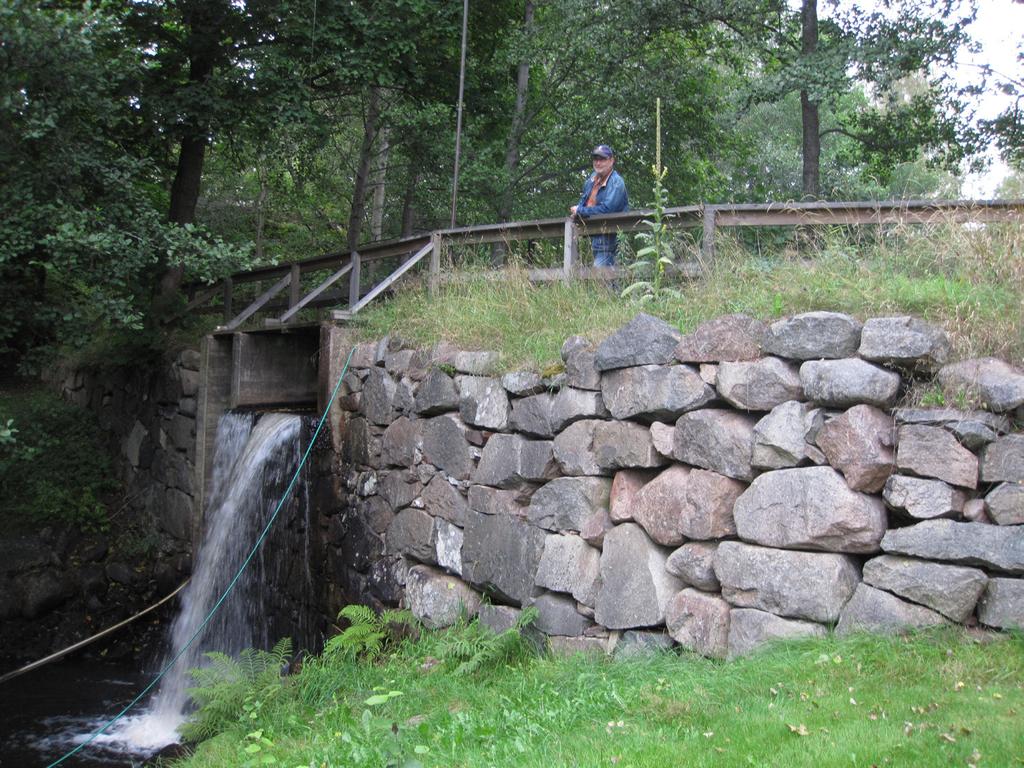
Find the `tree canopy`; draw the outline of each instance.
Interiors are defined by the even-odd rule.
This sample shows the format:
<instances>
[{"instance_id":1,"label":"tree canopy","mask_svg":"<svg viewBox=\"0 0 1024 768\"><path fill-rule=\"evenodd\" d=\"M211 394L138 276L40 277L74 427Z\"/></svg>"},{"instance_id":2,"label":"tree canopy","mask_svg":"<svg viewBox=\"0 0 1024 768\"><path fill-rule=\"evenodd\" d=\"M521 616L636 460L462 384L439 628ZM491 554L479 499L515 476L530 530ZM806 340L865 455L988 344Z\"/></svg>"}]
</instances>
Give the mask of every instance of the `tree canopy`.
<instances>
[{"instance_id":1,"label":"tree canopy","mask_svg":"<svg viewBox=\"0 0 1024 768\"><path fill-rule=\"evenodd\" d=\"M0 355L30 363L32 350L79 341L103 328L151 328L172 313L182 281L211 280L249 263L291 259L446 225L450 203L462 3L421 0L360 0L330 4L311 0L133 0L129 3L7 0L1 5L0 202ZM592 145L611 143L636 204L643 205L654 155L654 99L663 101L663 142L669 203L825 198L842 199L955 193L957 172L990 142L1017 164L1024 155L1019 102L996 120L978 126L947 72L958 47L967 45L974 0L892 0L877 8L850 2L803 0L798 9L783 0L621 0L498 0L470 5L459 224L563 215L579 191Z\"/></svg>"}]
</instances>

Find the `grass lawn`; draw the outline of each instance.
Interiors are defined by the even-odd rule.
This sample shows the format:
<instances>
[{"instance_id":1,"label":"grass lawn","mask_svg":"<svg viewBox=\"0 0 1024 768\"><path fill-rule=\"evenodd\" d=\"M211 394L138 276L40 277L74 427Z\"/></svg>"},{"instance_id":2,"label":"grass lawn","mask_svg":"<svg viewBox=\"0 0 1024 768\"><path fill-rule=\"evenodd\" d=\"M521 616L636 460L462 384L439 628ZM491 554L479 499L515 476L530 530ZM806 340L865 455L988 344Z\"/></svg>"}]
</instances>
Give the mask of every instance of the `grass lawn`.
<instances>
[{"instance_id":1,"label":"grass lawn","mask_svg":"<svg viewBox=\"0 0 1024 768\"><path fill-rule=\"evenodd\" d=\"M459 641L459 631L426 634L379 663L309 660L300 673L271 693L250 696L237 718L224 717L224 732L200 744L180 768L259 765L318 768L322 766L618 766L1002 766L1024 765L1024 638L1018 635L979 638L959 629L931 632L910 638L851 637L789 643L737 662L715 662L688 654L666 653L627 662L577 656L563 659L521 655L468 675L436 660Z\"/></svg>"}]
</instances>

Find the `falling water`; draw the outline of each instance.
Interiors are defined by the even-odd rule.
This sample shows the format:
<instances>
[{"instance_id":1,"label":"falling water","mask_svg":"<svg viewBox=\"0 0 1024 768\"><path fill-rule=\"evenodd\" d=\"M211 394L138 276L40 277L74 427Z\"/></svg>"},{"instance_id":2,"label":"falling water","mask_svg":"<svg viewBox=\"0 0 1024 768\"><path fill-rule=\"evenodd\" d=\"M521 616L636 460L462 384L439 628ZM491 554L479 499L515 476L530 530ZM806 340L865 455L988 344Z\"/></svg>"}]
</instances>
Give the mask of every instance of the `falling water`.
<instances>
[{"instance_id":1,"label":"falling water","mask_svg":"<svg viewBox=\"0 0 1024 768\"><path fill-rule=\"evenodd\" d=\"M200 632L204 620L227 589L282 498L299 463L303 418L275 412L258 417L251 413L226 413L218 423L211 486L206 511L204 532L189 585L183 593L180 612L171 627L169 661L200 631L198 638L167 672L145 713L126 718L97 740L111 748L121 745L133 752L152 752L178 741L177 730L186 718L189 703L190 669L201 665L204 653L214 650L234 655L246 648L268 649L283 636L291 636L298 646L309 638L308 612L295 602L294 591L307 598L312 595L309 566L308 485L300 478L266 540L207 625ZM286 555L296 532L301 533L300 557L291 558Z\"/></svg>"}]
</instances>

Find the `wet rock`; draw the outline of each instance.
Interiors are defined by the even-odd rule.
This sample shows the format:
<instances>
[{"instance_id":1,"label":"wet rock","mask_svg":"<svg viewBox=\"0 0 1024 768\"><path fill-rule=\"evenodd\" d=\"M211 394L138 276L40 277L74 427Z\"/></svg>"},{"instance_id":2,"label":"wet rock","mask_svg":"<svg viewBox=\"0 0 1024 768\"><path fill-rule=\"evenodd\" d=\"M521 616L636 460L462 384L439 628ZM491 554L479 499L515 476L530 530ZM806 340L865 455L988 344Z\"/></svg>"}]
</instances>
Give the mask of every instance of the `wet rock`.
<instances>
[{"instance_id":1,"label":"wet rock","mask_svg":"<svg viewBox=\"0 0 1024 768\"><path fill-rule=\"evenodd\" d=\"M63 604L71 596L72 592L69 585L61 575L53 571L47 570L25 575L20 578L21 608L21 615L27 619L34 619L43 615Z\"/></svg>"},{"instance_id":2,"label":"wet rock","mask_svg":"<svg viewBox=\"0 0 1024 768\"><path fill-rule=\"evenodd\" d=\"M433 518L421 510L409 508L398 513L392 522L386 534L387 550L389 554L402 554L426 563L436 564L437 551L436 532Z\"/></svg>"},{"instance_id":3,"label":"wet rock","mask_svg":"<svg viewBox=\"0 0 1024 768\"><path fill-rule=\"evenodd\" d=\"M480 607L480 596L458 579L427 566L419 565L410 568L406 582L406 594L411 612L428 628L435 629L451 626L464 616L473 617Z\"/></svg>"},{"instance_id":4,"label":"wet rock","mask_svg":"<svg viewBox=\"0 0 1024 768\"><path fill-rule=\"evenodd\" d=\"M422 493L423 487L415 473L407 470L396 470L381 474L379 486L379 493L389 505L393 509L397 511L412 504Z\"/></svg>"}]
</instances>

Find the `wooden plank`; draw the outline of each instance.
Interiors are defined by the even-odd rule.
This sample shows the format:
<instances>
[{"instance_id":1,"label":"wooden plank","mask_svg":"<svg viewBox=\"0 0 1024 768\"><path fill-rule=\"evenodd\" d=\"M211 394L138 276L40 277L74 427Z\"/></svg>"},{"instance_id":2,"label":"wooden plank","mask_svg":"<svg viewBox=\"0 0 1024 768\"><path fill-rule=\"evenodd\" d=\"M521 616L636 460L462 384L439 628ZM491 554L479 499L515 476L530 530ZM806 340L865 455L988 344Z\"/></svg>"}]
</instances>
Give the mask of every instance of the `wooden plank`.
<instances>
[{"instance_id":1,"label":"wooden plank","mask_svg":"<svg viewBox=\"0 0 1024 768\"><path fill-rule=\"evenodd\" d=\"M277 318L278 324L285 324L300 311L312 302L338 280L353 269L352 261L335 272L297 302L293 304L289 300L289 310Z\"/></svg>"},{"instance_id":2,"label":"wooden plank","mask_svg":"<svg viewBox=\"0 0 1024 768\"><path fill-rule=\"evenodd\" d=\"M237 328L250 317L254 314L279 292L289 285L291 278L291 272L282 278L269 289L258 297L236 317L222 327L223 330L232 330Z\"/></svg>"},{"instance_id":3,"label":"wooden plank","mask_svg":"<svg viewBox=\"0 0 1024 768\"><path fill-rule=\"evenodd\" d=\"M348 312L353 316L375 298L392 285L421 260L426 255L432 251L433 243L428 243L363 297L359 302L349 307Z\"/></svg>"},{"instance_id":4,"label":"wooden plank","mask_svg":"<svg viewBox=\"0 0 1024 768\"><path fill-rule=\"evenodd\" d=\"M348 306L353 306L359 301L361 288L361 271L362 258L360 252L352 251L350 258L351 270L348 289Z\"/></svg>"},{"instance_id":5,"label":"wooden plank","mask_svg":"<svg viewBox=\"0 0 1024 768\"><path fill-rule=\"evenodd\" d=\"M440 269L440 262L442 247L442 236L440 232L434 232L431 239L431 250L429 272L430 276L429 281L429 289L432 296L436 296L439 287Z\"/></svg>"},{"instance_id":6,"label":"wooden plank","mask_svg":"<svg viewBox=\"0 0 1024 768\"><path fill-rule=\"evenodd\" d=\"M562 277L565 281L569 281L572 277L579 260L578 253L578 234L574 219L570 217L565 220L563 231L563 258Z\"/></svg>"},{"instance_id":7,"label":"wooden plank","mask_svg":"<svg viewBox=\"0 0 1024 768\"><path fill-rule=\"evenodd\" d=\"M714 258L715 250L715 232L718 216L718 208L712 204L704 207L704 215L702 239L701 252L702 256L709 261Z\"/></svg>"},{"instance_id":8,"label":"wooden plank","mask_svg":"<svg viewBox=\"0 0 1024 768\"><path fill-rule=\"evenodd\" d=\"M224 279L223 284L223 314L224 322L229 322L233 314L233 290L234 280L230 277Z\"/></svg>"},{"instance_id":9,"label":"wooden plank","mask_svg":"<svg viewBox=\"0 0 1024 768\"><path fill-rule=\"evenodd\" d=\"M297 263L291 264L289 291L289 307L293 307L299 302L301 295L301 266Z\"/></svg>"}]
</instances>

